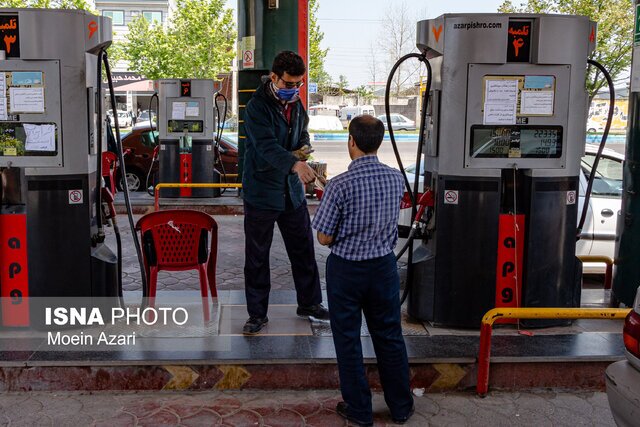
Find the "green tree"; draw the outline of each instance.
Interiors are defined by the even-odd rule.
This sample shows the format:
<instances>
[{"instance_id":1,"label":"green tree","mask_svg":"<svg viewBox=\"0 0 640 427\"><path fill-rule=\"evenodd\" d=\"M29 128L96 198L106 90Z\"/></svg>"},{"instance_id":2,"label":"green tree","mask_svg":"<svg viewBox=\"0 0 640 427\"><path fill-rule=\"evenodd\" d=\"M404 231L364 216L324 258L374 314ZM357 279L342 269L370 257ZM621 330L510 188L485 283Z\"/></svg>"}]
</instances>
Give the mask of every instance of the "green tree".
<instances>
[{"instance_id":1,"label":"green tree","mask_svg":"<svg viewBox=\"0 0 640 427\"><path fill-rule=\"evenodd\" d=\"M344 75L340 75L339 77L339 81L337 83L338 94L340 95L344 95L346 90L348 86L348 82L345 76Z\"/></svg>"},{"instance_id":2,"label":"green tree","mask_svg":"<svg viewBox=\"0 0 640 427\"><path fill-rule=\"evenodd\" d=\"M219 73L229 71L235 54L233 47L236 35L232 9L225 9L225 0L177 0L175 12L165 29L159 22L151 24L141 16L137 18L129 24L129 32L125 41L118 49L122 49L122 59L129 61L129 69L151 79L191 77L192 78L215 79Z\"/></svg>"},{"instance_id":3,"label":"green tree","mask_svg":"<svg viewBox=\"0 0 640 427\"><path fill-rule=\"evenodd\" d=\"M317 18L318 6L318 0L310 0L309 3L309 80L312 82L317 82L320 86L327 83L328 74L324 71L324 60L329 50L328 48L324 49L321 48L321 43L324 37L324 33L320 30Z\"/></svg>"},{"instance_id":4,"label":"green tree","mask_svg":"<svg viewBox=\"0 0 640 427\"><path fill-rule=\"evenodd\" d=\"M361 85L355 89L355 91L359 98L365 103L369 103L374 98L374 94L373 90L369 87L364 85Z\"/></svg>"},{"instance_id":5,"label":"green tree","mask_svg":"<svg viewBox=\"0 0 640 427\"><path fill-rule=\"evenodd\" d=\"M572 14L588 16L592 20L598 23L597 46L590 58L599 62L609 71L614 82L619 82L626 78L626 72L629 68L631 63L632 33L634 26L634 16L631 2L626 0L529 0L526 4L517 7L510 1L506 1L499 7L499 12L511 13L515 12ZM606 81L603 75L593 67L590 67L586 85L590 101L592 100L596 93L606 85Z\"/></svg>"},{"instance_id":6,"label":"green tree","mask_svg":"<svg viewBox=\"0 0 640 427\"><path fill-rule=\"evenodd\" d=\"M49 0L0 0L0 7L5 8L41 8L64 9L77 9L84 10L95 13L91 3L84 0L55 0L57 1Z\"/></svg>"}]
</instances>

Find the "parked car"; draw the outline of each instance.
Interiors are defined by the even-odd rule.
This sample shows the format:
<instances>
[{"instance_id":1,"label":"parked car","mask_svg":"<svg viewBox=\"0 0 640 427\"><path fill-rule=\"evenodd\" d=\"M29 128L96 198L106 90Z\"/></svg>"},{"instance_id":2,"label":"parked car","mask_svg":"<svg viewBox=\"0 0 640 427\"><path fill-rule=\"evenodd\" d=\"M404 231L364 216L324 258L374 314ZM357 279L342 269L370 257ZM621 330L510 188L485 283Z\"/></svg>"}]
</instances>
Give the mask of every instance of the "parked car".
<instances>
[{"instance_id":1,"label":"parked car","mask_svg":"<svg viewBox=\"0 0 640 427\"><path fill-rule=\"evenodd\" d=\"M605 126L603 122L596 120L590 117L587 123L587 132L590 133L603 132Z\"/></svg>"},{"instance_id":2,"label":"parked car","mask_svg":"<svg viewBox=\"0 0 640 427\"><path fill-rule=\"evenodd\" d=\"M154 122L156 119L156 115L155 111L149 110L143 110L137 118L137 122L149 121L151 117Z\"/></svg>"},{"instance_id":3,"label":"parked car","mask_svg":"<svg viewBox=\"0 0 640 427\"><path fill-rule=\"evenodd\" d=\"M310 116L309 118L308 131L343 131L343 125L338 117L330 116L319 115L317 116Z\"/></svg>"},{"instance_id":4,"label":"parked car","mask_svg":"<svg viewBox=\"0 0 640 427\"><path fill-rule=\"evenodd\" d=\"M390 114L391 123L394 131L402 130L407 131L416 131L416 126L415 122L400 114L395 114ZM387 130L388 126L386 115L380 115L376 117L382 121Z\"/></svg>"},{"instance_id":5,"label":"parked car","mask_svg":"<svg viewBox=\"0 0 640 427\"><path fill-rule=\"evenodd\" d=\"M128 128L132 126L132 117L129 112L123 111L117 111L118 117L118 123L120 128ZM112 111L109 111L107 114L111 123L111 126L115 127L115 122L114 117Z\"/></svg>"},{"instance_id":6,"label":"parked car","mask_svg":"<svg viewBox=\"0 0 640 427\"><path fill-rule=\"evenodd\" d=\"M152 134L147 121L147 126L137 126L129 133L124 136L122 140L123 150L130 150L129 155L125 156L125 163L127 174L126 179L129 191L141 191L145 190L147 176L151 167L151 172L152 176L158 172L158 162L153 163L153 152L156 145L158 133L155 128ZM236 174L238 171L238 150L237 143L231 138L223 134L219 148L219 154L221 157L224 168L224 173L231 174ZM218 171L222 174L222 169Z\"/></svg>"},{"instance_id":7,"label":"parked car","mask_svg":"<svg viewBox=\"0 0 640 427\"><path fill-rule=\"evenodd\" d=\"M628 427L637 426L640 419L640 304L640 289L639 287L632 310L625 320L623 332L626 360L616 362L608 366L605 372L607 397L614 420L619 427Z\"/></svg>"},{"instance_id":8,"label":"parked car","mask_svg":"<svg viewBox=\"0 0 640 427\"><path fill-rule=\"evenodd\" d=\"M586 218L581 237L577 244L576 255L599 255L614 258L617 220L621 209L622 183L622 178L624 155L609 149L605 149L598 165ZM580 194L578 208L579 216L582 211L588 178L598 149L597 144L586 144L580 176ZM408 233L412 222L409 195L405 194L399 220L399 235L405 238ZM584 263L583 270L584 274L600 274L605 272L605 266L600 263ZM405 168L410 183L413 187L416 170L415 163ZM418 187L422 189L424 178L424 164L422 162ZM404 239L397 244L399 249L404 243Z\"/></svg>"}]
</instances>

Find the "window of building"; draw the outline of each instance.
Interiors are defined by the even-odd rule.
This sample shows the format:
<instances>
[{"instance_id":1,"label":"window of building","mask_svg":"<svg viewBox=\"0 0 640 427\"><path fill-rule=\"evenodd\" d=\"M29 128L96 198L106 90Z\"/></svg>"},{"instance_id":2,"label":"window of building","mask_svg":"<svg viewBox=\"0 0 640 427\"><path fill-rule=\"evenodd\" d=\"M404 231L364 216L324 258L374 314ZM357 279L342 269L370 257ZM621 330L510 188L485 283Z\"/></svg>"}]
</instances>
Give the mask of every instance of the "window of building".
<instances>
[{"instance_id":1,"label":"window of building","mask_svg":"<svg viewBox=\"0 0 640 427\"><path fill-rule=\"evenodd\" d=\"M143 14L144 18L151 23L157 22L157 23L161 24L162 22L162 12L160 11L144 11Z\"/></svg>"},{"instance_id":2,"label":"window of building","mask_svg":"<svg viewBox=\"0 0 640 427\"><path fill-rule=\"evenodd\" d=\"M101 13L104 17L108 17L112 19L112 24L115 26L123 26L124 24L124 11L110 10L105 10Z\"/></svg>"}]
</instances>

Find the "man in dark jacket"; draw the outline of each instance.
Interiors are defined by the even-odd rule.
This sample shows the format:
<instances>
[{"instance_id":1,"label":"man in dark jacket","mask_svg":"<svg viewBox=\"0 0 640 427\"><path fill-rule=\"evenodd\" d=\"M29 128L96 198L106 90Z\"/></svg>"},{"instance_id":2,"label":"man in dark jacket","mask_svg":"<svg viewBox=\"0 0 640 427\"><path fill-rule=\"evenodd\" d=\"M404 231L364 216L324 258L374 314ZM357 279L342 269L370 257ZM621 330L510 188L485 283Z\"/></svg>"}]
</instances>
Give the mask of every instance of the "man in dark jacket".
<instances>
[{"instance_id":1,"label":"man in dark jacket","mask_svg":"<svg viewBox=\"0 0 640 427\"><path fill-rule=\"evenodd\" d=\"M305 71L305 65L301 57L293 52L285 51L278 54L274 60L269 80L257 89L245 109L245 127L247 135L243 177L243 185L245 220L245 291L249 317L243 329L244 334L256 334L266 325L270 284L269 254L273 235L273 228L276 221L281 232L290 261L297 295L297 315L328 320L328 311L323 306L309 215L305 198L304 185L315 180L315 173L304 161L310 150L310 141L307 129L308 117L298 96Z\"/></svg>"}]
</instances>

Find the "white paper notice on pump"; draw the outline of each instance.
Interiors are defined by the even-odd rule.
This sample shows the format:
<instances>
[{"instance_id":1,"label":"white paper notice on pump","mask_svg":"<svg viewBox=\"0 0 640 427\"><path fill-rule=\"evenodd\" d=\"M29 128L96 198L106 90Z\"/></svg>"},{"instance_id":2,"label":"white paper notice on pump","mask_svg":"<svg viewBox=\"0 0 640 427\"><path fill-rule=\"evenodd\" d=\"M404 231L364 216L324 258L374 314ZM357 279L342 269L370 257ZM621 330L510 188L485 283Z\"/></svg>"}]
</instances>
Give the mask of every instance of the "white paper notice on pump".
<instances>
[{"instance_id":1,"label":"white paper notice on pump","mask_svg":"<svg viewBox=\"0 0 640 427\"><path fill-rule=\"evenodd\" d=\"M552 116L554 109L554 91L522 91L521 96L521 102L520 113L523 115L545 115Z\"/></svg>"},{"instance_id":2,"label":"white paper notice on pump","mask_svg":"<svg viewBox=\"0 0 640 427\"><path fill-rule=\"evenodd\" d=\"M516 105L502 104L485 104L484 111L483 123L487 125L509 125L516 124Z\"/></svg>"},{"instance_id":3,"label":"white paper notice on pump","mask_svg":"<svg viewBox=\"0 0 640 427\"><path fill-rule=\"evenodd\" d=\"M11 113L45 113L44 88L41 87L35 88L10 87L10 107Z\"/></svg>"},{"instance_id":4,"label":"white paper notice on pump","mask_svg":"<svg viewBox=\"0 0 640 427\"><path fill-rule=\"evenodd\" d=\"M0 72L0 120L8 120L7 114L7 110L6 87L6 75L4 72Z\"/></svg>"},{"instance_id":5,"label":"white paper notice on pump","mask_svg":"<svg viewBox=\"0 0 640 427\"><path fill-rule=\"evenodd\" d=\"M172 120L184 120L186 115L186 103L184 102L174 102L172 105L172 114L171 116Z\"/></svg>"},{"instance_id":6,"label":"white paper notice on pump","mask_svg":"<svg viewBox=\"0 0 640 427\"><path fill-rule=\"evenodd\" d=\"M198 117L199 115L199 106L198 102L188 102L186 106L186 108L185 113L186 117Z\"/></svg>"},{"instance_id":7,"label":"white paper notice on pump","mask_svg":"<svg viewBox=\"0 0 640 427\"><path fill-rule=\"evenodd\" d=\"M510 125L516 123L518 92L518 85L519 81L515 79L500 79L498 80L486 80L485 87L483 124L488 125Z\"/></svg>"},{"instance_id":8,"label":"white paper notice on pump","mask_svg":"<svg viewBox=\"0 0 640 427\"><path fill-rule=\"evenodd\" d=\"M517 104L518 90L518 80L486 80L485 104L501 104L506 105Z\"/></svg>"},{"instance_id":9,"label":"white paper notice on pump","mask_svg":"<svg viewBox=\"0 0 640 427\"><path fill-rule=\"evenodd\" d=\"M22 124L26 135L25 148L26 151L47 151L51 152L56 150L55 143L55 125L50 125Z\"/></svg>"}]
</instances>

